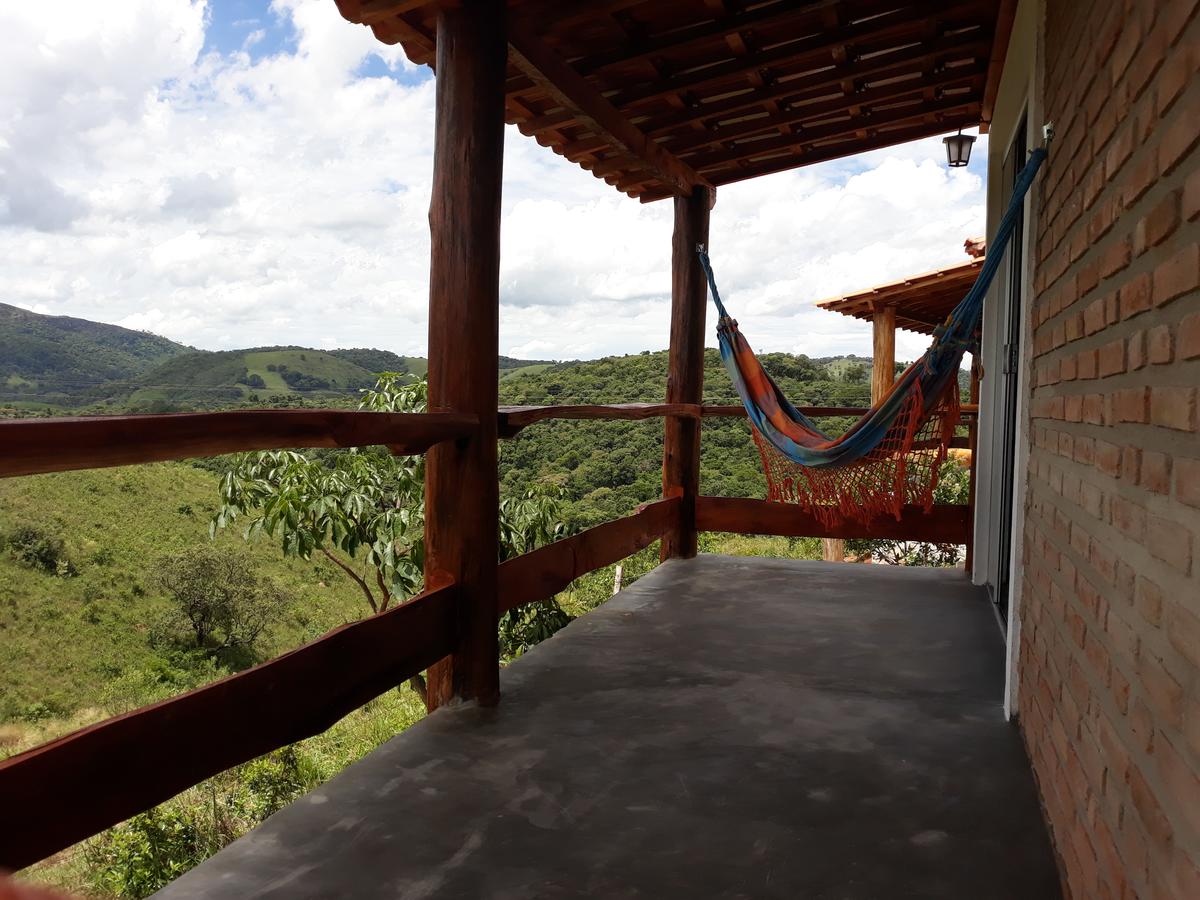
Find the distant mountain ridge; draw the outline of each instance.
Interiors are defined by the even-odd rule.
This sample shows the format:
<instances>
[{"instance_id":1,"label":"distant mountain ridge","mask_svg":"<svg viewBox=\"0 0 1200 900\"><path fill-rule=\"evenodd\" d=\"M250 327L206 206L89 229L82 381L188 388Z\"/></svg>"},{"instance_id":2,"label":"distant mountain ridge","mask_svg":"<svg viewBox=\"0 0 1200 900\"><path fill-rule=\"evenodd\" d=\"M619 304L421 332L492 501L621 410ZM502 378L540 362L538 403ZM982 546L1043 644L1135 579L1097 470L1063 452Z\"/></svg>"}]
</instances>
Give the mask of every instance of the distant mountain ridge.
<instances>
[{"instance_id":1,"label":"distant mountain ridge","mask_svg":"<svg viewBox=\"0 0 1200 900\"><path fill-rule=\"evenodd\" d=\"M45 315L0 302L0 405L44 411L95 408L104 410L159 411L245 404L345 399L374 384L379 373L394 372L420 378L427 372L427 359L371 348L318 349L296 346L276 346L224 351L199 350L154 334L73 317ZM550 361L527 361L501 356L497 367L508 375L533 365L548 366Z\"/></svg>"},{"instance_id":2,"label":"distant mountain ridge","mask_svg":"<svg viewBox=\"0 0 1200 900\"><path fill-rule=\"evenodd\" d=\"M107 382L134 378L177 355L196 351L191 348L157 335L74 317L44 315L0 302L0 396L13 399L27 397L47 402L67 402Z\"/></svg>"}]
</instances>

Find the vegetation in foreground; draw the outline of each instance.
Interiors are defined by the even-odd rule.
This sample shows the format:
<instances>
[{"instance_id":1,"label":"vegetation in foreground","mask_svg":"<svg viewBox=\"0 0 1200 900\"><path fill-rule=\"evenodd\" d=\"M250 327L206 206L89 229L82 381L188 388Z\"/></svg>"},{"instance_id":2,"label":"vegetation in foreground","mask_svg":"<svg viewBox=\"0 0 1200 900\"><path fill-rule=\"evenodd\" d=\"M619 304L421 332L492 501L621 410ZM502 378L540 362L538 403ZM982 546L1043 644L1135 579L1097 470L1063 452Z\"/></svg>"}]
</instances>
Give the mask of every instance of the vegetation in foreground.
<instances>
[{"instance_id":1,"label":"vegetation in foreground","mask_svg":"<svg viewBox=\"0 0 1200 900\"><path fill-rule=\"evenodd\" d=\"M420 462L369 451L278 454L44 476L0 482L0 756L9 755L96 720L181 691L275 655L413 592L420 572ZM145 896L422 716L419 681L378 698L321 735L235 768L25 873L73 890L129 897ZM502 553L514 555L580 528L623 515L660 493L661 422L549 422L503 445ZM613 402L660 397L665 387L666 353L567 364L508 365L503 371L502 402ZM613 591L615 566L586 576L554 600L506 616L500 633L507 655L516 656L606 599ZM703 488L707 493L762 496L762 475L744 421L705 423ZM776 378L803 403L861 404L867 376L862 366L775 355L767 360ZM705 535L702 551L801 558L819 557L819 540ZM420 390L409 378L386 378L365 396L368 409L419 408ZM849 549L898 561L952 564L958 551L875 543ZM620 565L625 585L654 566L658 548L650 547ZM719 402L726 382L714 353L708 356L708 379ZM949 500L966 482L950 470L938 499ZM235 532L248 525L250 541Z\"/></svg>"}]
</instances>

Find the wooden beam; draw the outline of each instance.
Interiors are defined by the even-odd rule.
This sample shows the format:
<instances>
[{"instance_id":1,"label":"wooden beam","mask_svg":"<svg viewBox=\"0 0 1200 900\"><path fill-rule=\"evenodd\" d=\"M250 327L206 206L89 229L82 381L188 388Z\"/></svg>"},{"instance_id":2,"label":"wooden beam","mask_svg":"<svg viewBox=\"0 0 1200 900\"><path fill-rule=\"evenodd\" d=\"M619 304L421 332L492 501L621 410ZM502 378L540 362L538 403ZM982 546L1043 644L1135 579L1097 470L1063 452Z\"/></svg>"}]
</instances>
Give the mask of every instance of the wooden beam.
<instances>
[{"instance_id":1,"label":"wooden beam","mask_svg":"<svg viewBox=\"0 0 1200 900\"><path fill-rule=\"evenodd\" d=\"M840 3L845 0L817 0L798 6L790 0L779 0L772 5L761 6L753 10L716 15L707 21L702 21L682 29L671 29L665 34L645 39L607 51L586 56L572 62L572 67L586 75L613 65L625 66L630 63L672 53L705 44L710 46L723 40L725 36L746 29L759 29L764 33L797 19L811 19L818 22L821 9ZM876 6L884 5L876 0Z\"/></svg>"},{"instance_id":2,"label":"wooden beam","mask_svg":"<svg viewBox=\"0 0 1200 900\"><path fill-rule=\"evenodd\" d=\"M827 526L800 506L754 499L700 496L697 502L697 525L701 531L712 531L797 537L876 538L962 544L967 539L969 512L967 505L935 504L927 514L921 506L905 506L899 520L887 514L876 517L868 525L851 519Z\"/></svg>"},{"instance_id":3,"label":"wooden beam","mask_svg":"<svg viewBox=\"0 0 1200 900\"><path fill-rule=\"evenodd\" d=\"M884 305L874 311L872 323L873 351L873 362L871 384L872 405L879 403L895 382L895 352L896 308L891 305Z\"/></svg>"},{"instance_id":4,"label":"wooden beam","mask_svg":"<svg viewBox=\"0 0 1200 900\"><path fill-rule=\"evenodd\" d=\"M1017 0L999 0L994 35L983 95L980 118L980 133L987 133L990 126L1000 82L1015 20Z\"/></svg>"},{"instance_id":5,"label":"wooden beam","mask_svg":"<svg viewBox=\"0 0 1200 900\"><path fill-rule=\"evenodd\" d=\"M944 129L936 119L937 114L953 114L978 105L978 101L969 97L951 96L932 103L925 102L919 97L903 106L879 110L868 116L840 121L806 128L796 133L758 140L745 139L739 142L733 142L729 149L689 157L687 161L699 171L705 172L745 160L750 160L769 154L786 152L808 147L823 141L845 138L857 138L861 145L860 130L875 131L889 127L917 126L923 125L932 133Z\"/></svg>"},{"instance_id":6,"label":"wooden beam","mask_svg":"<svg viewBox=\"0 0 1200 900\"><path fill-rule=\"evenodd\" d=\"M668 416L698 418L700 414L699 404L677 403L627 403L602 405L516 406L499 408L499 436L505 438L512 437L528 426L538 422L554 419L599 420L643 420Z\"/></svg>"},{"instance_id":7,"label":"wooden beam","mask_svg":"<svg viewBox=\"0 0 1200 900\"><path fill-rule=\"evenodd\" d=\"M930 2L918 4L922 9L900 8L889 2L890 8L879 15L834 29L823 29L809 36L783 43L753 54L695 68L669 79L652 80L619 91L610 97L611 103L623 110L675 92L710 88L714 84L731 81L752 71L782 65L801 71L809 67L815 69L833 64L833 51L838 47L868 42L890 41L899 44L909 40L920 40L925 30L924 17L935 14L940 21L962 27L985 24L979 13L980 4L973 0L946 7Z\"/></svg>"},{"instance_id":8,"label":"wooden beam","mask_svg":"<svg viewBox=\"0 0 1200 900\"><path fill-rule=\"evenodd\" d=\"M977 113L968 109L960 116L949 117L939 122L886 131L873 136L864 141L860 140L840 143L830 146L822 146L749 165L738 166L713 175L710 179L718 186L735 183L768 174L860 153L870 150L904 143L934 134L970 126L977 123ZM663 198L660 194L650 192L639 198L642 202L651 202Z\"/></svg>"},{"instance_id":9,"label":"wooden beam","mask_svg":"<svg viewBox=\"0 0 1200 900\"><path fill-rule=\"evenodd\" d=\"M700 404L703 394L705 321L707 308L707 281L697 253L698 245L707 245L712 194L708 188L697 188L688 197L676 197L674 201L674 226L672 244L672 298L667 390L667 403ZM695 499L699 492L700 448L700 419L695 416L668 416L664 427L663 494L665 498L678 497L682 500L677 528L663 539L661 559L694 557L698 551L695 521Z\"/></svg>"},{"instance_id":10,"label":"wooden beam","mask_svg":"<svg viewBox=\"0 0 1200 900\"><path fill-rule=\"evenodd\" d=\"M386 445L396 454L420 454L436 443L468 437L479 425L478 415L446 412L420 414L288 409L151 415L25 419L0 422L0 477L203 457L243 451L295 448L326 448Z\"/></svg>"},{"instance_id":11,"label":"wooden beam","mask_svg":"<svg viewBox=\"0 0 1200 900\"><path fill-rule=\"evenodd\" d=\"M425 482L425 573L427 582L445 572L459 584L459 634L454 653L429 669L427 701L432 709L459 697L490 706L499 700L499 653L497 633L498 489L497 454L499 257L504 128L504 80L507 56L505 0L465 0L439 8L437 22L434 166L430 212L431 252L429 324L428 406L432 410L453 409L477 414L481 423L469 440L436 446L428 453Z\"/></svg>"},{"instance_id":12,"label":"wooden beam","mask_svg":"<svg viewBox=\"0 0 1200 900\"><path fill-rule=\"evenodd\" d=\"M651 544L676 526L681 503L678 497L649 503L643 506L633 515L603 524L502 563L499 568L500 601L499 608L501 612L535 601L546 599L563 590L574 580L582 575L621 560Z\"/></svg>"},{"instance_id":13,"label":"wooden beam","mask_svg":"<svg viewBox=\"0 0 1200 900\"><path fill-rule=\"evenodd\" d=\"M344 716L427 667L454 647L456 587L441 585L394 609L339 628L288 654L184 694L101 722L0 762L0 793L6 813L0 817L0 869L18 870L159 803L202 780L275 749L322 732Z\"/></svg>"},{"instance_id":14,"label":"wooden beam","mask_svg":"<svg viewBox=\"0 0 1200 900\"><path fill-rule=\"evenodd\" d=\"M943 62L963 60L987 53L991 46L990 35L979 36L973 35L965 42L960 34L937 39L928 45L916 44L882 52L859 60L840 63L795 77L780 77L770 85L759 88L748 85L729 97L687 108L677 113L657 115L653 118L654 128L646 132L653 138L663 137L680 128L692 131L697 123L704 126L713 121L728 118L745 110L757 110L767 101L776 100L785 105L850 80L859 82L884 81L913 72L913 63L932 55Z\"/></svg>"},{"instance_id":15,"label":"wooden beam","mask_svg":"<svg viewBox=\"0 0 1200 900\"><path fill-rule=\"evenodd\" d=\"M779 131L780 126L794 126L802 136L807 130L803 123L840 114L849 108L845 97L835 97L828 100L786 107L779 113L740 120L728 126L712 123L706 131L684 134L681 139L665 142L676 153L690 152L730 140L746 139L755 135ZM913 78L866 90L854 96L854 104L865 108L863 122L872 122L874 115L873 106L902 101L920 100L930 87L970 86L981 81L982 73L968 69L953 69L926 79Z\"/></svg>"},{"instance_id":16,"label":"wooden beam","mask_svg":"<svg viewBox=\"0 0 1200 900\"><path fill-rule=\"evenodd\" d=\"M514 28L509 36L510 60L560 105L580 110L578 120L606 137L612 146L638 159L677 195L688 196L696 186L707 185L706 181L672 154L650 139L627 119L600 91L574 70L528 30Z\"/></svg>"}]
</instances>

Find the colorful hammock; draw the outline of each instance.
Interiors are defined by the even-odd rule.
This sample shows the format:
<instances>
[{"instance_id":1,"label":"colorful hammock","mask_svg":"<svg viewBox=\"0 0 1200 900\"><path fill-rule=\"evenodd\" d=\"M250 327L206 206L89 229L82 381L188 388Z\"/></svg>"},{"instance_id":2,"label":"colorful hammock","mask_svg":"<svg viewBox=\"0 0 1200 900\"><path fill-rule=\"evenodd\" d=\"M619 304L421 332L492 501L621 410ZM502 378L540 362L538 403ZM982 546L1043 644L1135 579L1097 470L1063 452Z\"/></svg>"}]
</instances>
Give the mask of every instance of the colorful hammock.
<instances>
[{"instance_id":1,"label":"colorful hammock","mask_svg":"<svg viewBox=\"0 0 1200 900\"><path fill-rule=\"evenodd\" d=\"M766 474L769 500L799 504L827 525L847 518L865 522L888 511L898 519L905 504L931 508L939 471L960 418L958 372L965 351L976 352L984 298L1004 256L1007 245L1021 213L1023 201L1047 152L1041 148L1034 150L1016 182L1009 205L992 240L976 282L935 333L929 350L903 372L886 394L872 409L840 437L829 437L789 402L763 367L722 303L705 247L697 248L719 315L717 332L722 360L747 411Z\"/></svg>"}]
</instances>

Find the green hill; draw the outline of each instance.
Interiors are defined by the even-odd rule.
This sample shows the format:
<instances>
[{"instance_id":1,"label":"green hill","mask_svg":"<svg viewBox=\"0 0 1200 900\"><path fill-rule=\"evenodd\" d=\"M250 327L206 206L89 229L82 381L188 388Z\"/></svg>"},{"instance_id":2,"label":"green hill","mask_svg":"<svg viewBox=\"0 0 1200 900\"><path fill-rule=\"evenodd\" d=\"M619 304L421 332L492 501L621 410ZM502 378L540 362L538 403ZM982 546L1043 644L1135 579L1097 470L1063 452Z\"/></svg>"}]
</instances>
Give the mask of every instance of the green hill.
<instances>
[{"instance_id":1,"label":"green hill","mask_svg":"<svg viewBox=\"0 0 1200 900\"><path fill-rule=\"evenodd\" d=\"M562 484L571 503L568 516L575 525L589 526L626 514L639 504L661 496L662 419L643 421L546 421L532 426L501 446L500 470L502 482L507 489L520 490L541 479ZM659 402L665 397L668 359L666 350L579 362L537 364L501 372L500 402L507 405L588 403ZM765 488L757 451L744 418L706 419L702 432L702 491L708 495L763 496ZM862 366L842 366L840 357L819 362L800 356L772 352L761 357L768 372L798 404L867 406L870 397L869 376ZM716 350L708 349L705 356L705 399L719 403L739 403ZM836 418L822 422L830 430L844 428L852 419Z\"/></svg>"},{"instance_id":2,"label":"green hill","mask_svg":"<svg viewBox=\"0 0 1200 900\"><path fill-rule=\"evenodd\" d=\"M217 474L182 463L165 463L123 468L52 474L0 480L0 693L0 721L66 715L96 702L105 685L149 670L170 678L168 661L157 655L146 638L167 603L153 576L162 555L209 542L208 522L218 502ZM310 563L286 559L272 542L245 543L236 529L217 534L217 543L248 555L258 573L274 578L291 596L290 610L266 646L270 654L288 649L337 625L361 617L366 608L351 583L330 564L316 558ZM39 556L48 565L31 566L13 546L13 536L21 533L22 547L35 540L48 549Z\"/></svg>"},{"instance_id":3,"label":"green hill","mask_svg":"<svg viewBox=\"0 0 1200 900\"><path fill-rule=\"evenodd\" d=\"M112 381L133 379L171 358L192 351L189 347L152 334L72 317L42 315L0 302L0 400L10 403L35 402L45 404L69 405L89 400L101 386Z\"/></svg>"},{"instance_id":4,"label":"green hill","mask_svg":"<svg viewBox=\"0 0 1200 900\"><path fill-rule=\"evenodd\" d=\"M359 389L374 385L376 377L374 372L330 352L298 347L274 347L229 351L198 351L171 359L134 380L123 402L132 409L200 408L236 404L247 401L268 404L291 395L326 399L358 394Z\"/></svg>"}]
</instances>

